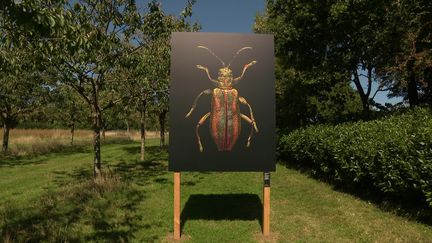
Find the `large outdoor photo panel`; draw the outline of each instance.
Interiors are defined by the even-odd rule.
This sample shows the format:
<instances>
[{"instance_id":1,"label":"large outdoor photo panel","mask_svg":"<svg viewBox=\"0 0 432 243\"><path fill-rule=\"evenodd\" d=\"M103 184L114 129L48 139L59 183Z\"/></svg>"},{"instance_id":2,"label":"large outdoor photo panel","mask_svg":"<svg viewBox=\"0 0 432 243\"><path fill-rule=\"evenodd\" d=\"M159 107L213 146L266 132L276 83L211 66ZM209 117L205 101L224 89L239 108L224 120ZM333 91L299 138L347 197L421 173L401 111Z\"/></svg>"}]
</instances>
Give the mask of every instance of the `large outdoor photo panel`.
<instances>
[{"instance_id":1,"label":"large outdoor photo panel","mask_svg":"<svg viewBox=\"0 0 432 243\"><path fill-rule=\"evenodd\" d=\"M172 33L171 44L170 116L169 151L169 171L275 171L275 95L274 72L274 48L273 35L221 33Z\"/></svg>"}]
</instances>

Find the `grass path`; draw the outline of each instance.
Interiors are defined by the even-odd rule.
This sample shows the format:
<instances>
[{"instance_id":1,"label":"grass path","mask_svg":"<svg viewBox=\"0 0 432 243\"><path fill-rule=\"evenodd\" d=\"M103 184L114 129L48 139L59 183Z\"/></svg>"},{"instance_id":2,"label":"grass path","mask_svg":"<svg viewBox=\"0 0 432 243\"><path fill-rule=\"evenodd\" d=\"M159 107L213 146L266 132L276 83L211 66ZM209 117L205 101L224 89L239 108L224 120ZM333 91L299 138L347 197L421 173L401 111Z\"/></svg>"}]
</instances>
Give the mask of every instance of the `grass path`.
<instances>
[{"instance_id":1,"label":"grass path","mask_svg":"<svg viewBox=\"0 0 432 243\"><path fill-rule=\"evenodd\" d=\"M297 171L278 165L276 173L272 173L271 224L273 235L268 239L264 239L260 236L262 173L182 173L182 232L186 242L255 242L259 241L288 242L430 242L432 238L432 227L422 224L382 211L373 205L347 194L335 191L329 185L315 180ZM85 225L90 241L116 241L123 236L134 242L154 242L167 241L167 237L172 233L172 173L167 171L167 153L157 147L158 141L149 139L147 159L143 162L139 161L139 143L103 145L102 152L105 168L108 167L139 192L139 196L132 200L133 195L113 198L113 202L130 200L129 204L120 204L113 214L104 216L109 227L99 228L93 224ZM91 175L92 157L90 151L78 151L74 153L56 153L29 159L12 160L3 158L0 162L0 205L13 204L18 208L37 205L40 197L48 191L57 190L83 179ZM115 220L129 214L134 216L125 219L126 224L121 224ZM119 236L118 225L122 225L124 232ZM99 207L106 204L96 204L88 207ZM60 213L61 218L72 216ZM44 222L51 219L40 219L36 222ZM48 221L60 224L64 221ZM84 220L75 224L86 224ZM0 219L0 224L7 221ZM79 217L84 217L83 211Z\"/></svg>"}]
</instances>

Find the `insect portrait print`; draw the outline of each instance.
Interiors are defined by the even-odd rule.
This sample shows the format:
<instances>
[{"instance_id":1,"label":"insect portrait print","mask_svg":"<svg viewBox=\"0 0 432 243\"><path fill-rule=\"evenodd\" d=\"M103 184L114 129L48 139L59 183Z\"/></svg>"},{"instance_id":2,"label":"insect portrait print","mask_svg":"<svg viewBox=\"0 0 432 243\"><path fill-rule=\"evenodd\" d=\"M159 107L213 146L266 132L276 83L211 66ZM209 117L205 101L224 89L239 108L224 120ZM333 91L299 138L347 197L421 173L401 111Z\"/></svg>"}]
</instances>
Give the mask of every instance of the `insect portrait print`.
<instances>
[{"instance_id":1,"label":"insect portrait print","mask_svg":"<svg viewBox=\"0 0 432 243\"><path fill-rule=\"evenodd\" d=\"M256 60L254 60L244 66L241 74L238 78L233 78L232 70L230 68L232 62L238 54L247 49L252 49L252 47L244 47L238 50L236 54L227 66L226 64L208 48L204 46L197 46L197 48L201 48L206 50L221 62L222 66L219 70L217 80L213 79L210 75L207 67L197 65L197 69L201 69L206 72L208 79L217 87L213 89L207 89L201 92L195 99L192 108L185 117L189 117L195 108L200 95L207 94L212 96L211 108L211 112L206 113L199 121L196 127L196 135L200 151L202 152L203 148L199 134L199 127L205 122L207 118L210 118L210 129L212 137L217 146L218 151L231 151L236 142L241 131L241 124L240 120L243 119L251 126L250 134L246 144L248 148L254 131L259 132L254 118L252 108L243 97L239 96L238 91L232 87L242 79L247 69L256 63ZM239 103L249 106L250 117L240 113Z\"/></svg>"},{"instance_id":2,"label":"insect portrait print","mask_svg":"<svg viewBox=\"0 0 432 243\"><path fill-rule=\"evenodd\" d=\"M269 35L222 33L198 33L172 33L171 44L171 63L170 96L169 170L176 171L275 171L275 106L273 36Z\"/></svg>"}]
</instances>

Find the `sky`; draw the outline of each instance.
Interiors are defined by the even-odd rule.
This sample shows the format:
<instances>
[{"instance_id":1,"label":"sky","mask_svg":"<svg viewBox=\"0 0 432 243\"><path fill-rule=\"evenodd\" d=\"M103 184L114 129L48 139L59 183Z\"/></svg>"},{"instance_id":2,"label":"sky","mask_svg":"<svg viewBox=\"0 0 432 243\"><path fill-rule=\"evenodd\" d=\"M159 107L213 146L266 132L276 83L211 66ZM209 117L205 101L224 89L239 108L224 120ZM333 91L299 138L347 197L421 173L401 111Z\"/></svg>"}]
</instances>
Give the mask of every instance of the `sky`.
<instances>
[{"instance_id":1,"label":"sky","mask_svg":"<svg viewBox=\"0 0 432 243\"><path fill-rule=\"evenodd\" d=\"M252 33L255 16L259 13L263 13L265 9L265 0L198 0L193 7L192 13L191 22L198 22L202 27L201 31L206 32L227 32L248 33ZM165 12L177 15L182 11L188 0L162 0L162 7ZM402 98L387 99L387 92L378 92L375 97L375 101L382 104L387 103L385 102L394 104L402 101ZM148 1L137 0L139 7L145 8ZM373 83L372 90L373 95L378 86L377 83ZM366 90L367 81L363 79L364 89ZM352 85L355 90L354 83Z\"/></svg>"},{"instance_id":2,"label":"sky","mask_svg":"<svg viewBox=\"0 0 432 243\"><path fill-rule=\"evenodd\" d=\"M197 0L193 7L191 21L197 21L202 27L201 31L206 32L229 32L248 33L252 33L252 28L256 14L264 12L265 6L265 0ZM183 0L162 0L162 8L167 12L173 14L179 14L185 6L187 1Z\"/></svg>"}]
</instances>

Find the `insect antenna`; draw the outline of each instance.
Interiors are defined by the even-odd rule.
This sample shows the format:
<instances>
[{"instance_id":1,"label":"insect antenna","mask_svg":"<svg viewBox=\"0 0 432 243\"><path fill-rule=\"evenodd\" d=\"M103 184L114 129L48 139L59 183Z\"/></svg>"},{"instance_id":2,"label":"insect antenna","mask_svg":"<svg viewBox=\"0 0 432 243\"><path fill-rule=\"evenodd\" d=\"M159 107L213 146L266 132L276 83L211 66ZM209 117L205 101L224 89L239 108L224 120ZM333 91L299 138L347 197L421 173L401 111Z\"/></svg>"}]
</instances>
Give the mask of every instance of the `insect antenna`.
<instances>
[{"instance_id":1,"label":"insect antenna","mask_svg":"<svg viewBox=\"0 0 432 243\"><path fill-rule=\"evenodd\" d=\"M222 63L223 67L225 67L225 63L215 54L214 53L212 50L204 46L196 46L199 48L206 49L208 51L214 56Z\"/></svg>"},{"instance_id":2,"label":"insect antenna","mask_svg":"<svg viewBox=\"0 0 432 243\"><path fill-rule=\"evenodd\" d=\"M252 47L244 47L240 49L239 49L234 56L230 61L227 67L229 68L231 64L240 53L244 50L248 49L252 49Z\"/></svg>"}]
</instances>

